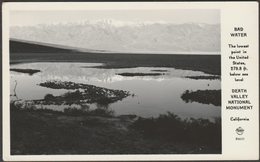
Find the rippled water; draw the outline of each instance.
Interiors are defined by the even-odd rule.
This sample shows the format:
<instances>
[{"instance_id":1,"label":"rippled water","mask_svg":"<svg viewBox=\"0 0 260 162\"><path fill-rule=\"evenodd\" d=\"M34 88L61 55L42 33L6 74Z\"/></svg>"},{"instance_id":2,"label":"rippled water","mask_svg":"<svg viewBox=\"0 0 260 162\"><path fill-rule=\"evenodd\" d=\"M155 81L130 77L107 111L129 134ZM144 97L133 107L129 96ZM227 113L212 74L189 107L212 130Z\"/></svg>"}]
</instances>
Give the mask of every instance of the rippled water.
<instances>
[{"instance_id":1,"label":"rippled water","mask_svg":"<svg viewBox=\"0 0 260 162\"><path fill-rule=\"evenodd\" d=\"M172 112L183 117L190 117L199 118L197 117L210 118L219 117L221 113L221 108L218 106L196 103L197 102L185 103L181 98L181 94L186 90L193 90L220 89L221 87L220 80L198 80L183 78L186 76L193 76L208 75L202 72L187 70L182 70L171 68L144 67L132 68L110 69L93 68L93 67L101 64L85 63L29 63L25 64L21 64L11 65L11 68L32 69L37 69L42 71L33 75L10 71L11 81L10 93L14 94L14 87L17 81L16 92L17 98L25 100L34 99L42 99L47 94L59 95L69 91L62 89L52 89L38 86L37 84L50 80L72 81L72 82L89 84L112 89L127 90L136 95L135 97L130 96L118 102L110 104L109 106L117 115L128 114L134 114L145 117L157 116L166 113L167 111ZM134 73L151 73L151 70L166 70L165 75L157 76L148 76L128 77L117 75L117 73L129 72Z\"/></svg>"}]
</instances>

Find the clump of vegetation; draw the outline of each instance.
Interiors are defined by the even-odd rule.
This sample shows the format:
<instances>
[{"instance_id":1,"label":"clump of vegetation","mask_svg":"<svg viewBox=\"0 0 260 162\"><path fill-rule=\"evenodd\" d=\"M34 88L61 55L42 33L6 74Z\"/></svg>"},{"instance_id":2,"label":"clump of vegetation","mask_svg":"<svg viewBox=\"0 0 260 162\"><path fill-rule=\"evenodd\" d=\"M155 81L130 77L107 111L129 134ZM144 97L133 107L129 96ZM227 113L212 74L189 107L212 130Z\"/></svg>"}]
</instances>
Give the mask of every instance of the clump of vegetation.
<instances>
[{"instance_id":1,"label":"clump of vegetation","mask_svg":"<svg viewBox=\"0 0 260 162\"><path fill-rule=\"evenodd\" d=\"M10 71L13 71L23 73L28 73L29 75L33 75L35 73L42 72L40 70L32 69L21 69L11 68Z\"/></svg>"},{"instance_id":2,"label":"clump of vegetation","mask_svg":"<svg viewBox=\"0 0 260 162\"><path fill-rule=\"evenodd\" d=\"M36 106L32 106L28 104L23 104L18 102L12 101L10 103L10 110L12 111L16 111L35 112L40 112L56 114L61 114L71 116L96 116L109 117L113 117L114 115L114 111L106 107L101 107L99 106L98 108L90 110L88 106L81 106L81 108L70 107L64 108L64 110L63 111L59 111L45 108L36 108Z\"/></svg>"},{"instance_id":3,"label":"clump of vegetation","mask_svg":"<svg viewBox=\"0 0 260 162\"><path fill-rule=\"evenodd\" d=\"M165 140L169 142L180 142L189 143L200 144L213 147L221 148L221 122L219 117L213 123L207 119L192 119L194 118L186 119L182 119L176 115L168 112L167 114L161 115L157 118L140 118L132 124L132 128L140 131L144 136L146 138Z\"/></svg>"},{"instance_id":4,"label":"clump of vegetation","mask_svg":"<svg viewBox=\"0 0 260 162\"><path fill-rule=\"evenodd\" d=\"M51 94L47 94L44 96L44 100L49 101L54 101L55 99L55 97Z\"/></svg>"},{"instance_id":5,"label":"clump of vegetation","mask_svg":"<svg viewBox=\"0 0 260 162\"><path fill-rule=\"evenodd\" d=\"M30 112L42 112L56 114L61 114L64 112L55 110L44 108L36 108L35 104L33 103L28 102L24 101L23 102L15 101L11 101L10 104L10 111L13 112L17 111Z\"/></svg>"},{"instance_id":6,"label":"clump of vegetation","mask_svg":"<svg viewBox=\"0 0 260 162\"><path fill-rule=\"evenodd\" d=\"M35 104L34 103L34 102L29 101L15 100L11 100L10 103L10 107L14 110L26 109L29 110L35 110L36 108Z\"/></svg>"},{"instance_id":7,"label":"clump of vegetation","mask_svg":"<svg viewBox=\"0 0 260 162\"><path fill-rule=\"evenodd\" d=\"M59 104L57 105L66 104L70 105L74 104L95 103L97 103L101 105L107 105L122 99L130 95L129 91L117 90L109 89L86 84L70 82L54 81L46 81L48 82L41 83L38 85L45 87L56 89L70 89L76 90L71 92L71 91L59 96L54 96L50 94L46 95L43 100L36 100L34 101L43 104Z\"/></svg>"},{"instance_id":8,"label":"clump of vegetation","mask_svg":"<svg viewBox=\"0 0 260 162\"><path fill-rule=\"evenodd\" d=\"M181 96L181 97L184 101L188 103L189 102L197 102L205 104L212 104L216 106L220 106L221 104L221 90L202 90L192 91L186 90Z\"/></svg>"},{"instance_id":9,"label":"clump of vegetation","mask_svg":"<svg viewBox=\"0 0 260 162\"><path fill-rule=\"evenodd\" d=\"M135 76L156 76L165 75L165 73L117 73L117 75L126 76L132 77Z\"/></svg>"},{"instance_id":10,"label":"clump of vegetation","mask_svg":"<svg viewBox=\"0 0 260 162\"><path fill-rule=\"evenodd\" d=\"M74 89L72 90L79 89L86 89L95 87L96 86L84 84L71 82L69 81L63 81L65 82L57 80L53 80L51 81L47 81L39 84L40 86L54 89L69 89L67 90Z\"/></svg>"},{"instance_id":11,"label":"clump of vegetation","mask_svg":"<svg viewBox=\"0 0 260 162\"><path fill-rule=\"evenodd\" d=\"M74 116L96 116L109 117L113 117L114 115L114 111L107 108L99 108L91 110L86 110L75 108L66 108L64 109L64 113L65 115Z\"/></svg>"},{"instance_id":12,"label":"clump of vegetation","mask_svg":"<svg viewBox=\"0 0 260 162\"><path fill-rule=\"evenodd\" d=\"M222 78L218 75L213 75L209 76L186 76L185 78L193 79L197 80L201 79L210 80L216 80Z\"/></svg>"}]
</instances>

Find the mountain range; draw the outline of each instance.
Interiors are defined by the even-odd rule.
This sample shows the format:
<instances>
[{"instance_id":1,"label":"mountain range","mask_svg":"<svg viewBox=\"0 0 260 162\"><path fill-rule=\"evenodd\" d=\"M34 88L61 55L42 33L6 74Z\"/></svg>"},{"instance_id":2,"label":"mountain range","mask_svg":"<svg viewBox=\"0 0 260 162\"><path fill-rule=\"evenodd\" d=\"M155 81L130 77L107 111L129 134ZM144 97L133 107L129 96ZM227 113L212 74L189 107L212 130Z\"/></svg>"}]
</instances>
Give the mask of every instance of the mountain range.
<instances>
[{"instance_id":1,"label":"mountain range","mask_svg":"<svg viewBox=\"0 0 260 162\"><path fill-rule=\"evenodd\" d=\"M220 24L200 24L194 23L176 24L165 22L127 22L111 20L97 20L95 21L86 21L70 23L59 23L31 26L14 26L10 27L10 38L31 41L54 44L73 47L81 49L84 51L84 49L99 50L113 52L131 52L166 53L209 53L220 54Z\"/></svg>"}]
</instances>

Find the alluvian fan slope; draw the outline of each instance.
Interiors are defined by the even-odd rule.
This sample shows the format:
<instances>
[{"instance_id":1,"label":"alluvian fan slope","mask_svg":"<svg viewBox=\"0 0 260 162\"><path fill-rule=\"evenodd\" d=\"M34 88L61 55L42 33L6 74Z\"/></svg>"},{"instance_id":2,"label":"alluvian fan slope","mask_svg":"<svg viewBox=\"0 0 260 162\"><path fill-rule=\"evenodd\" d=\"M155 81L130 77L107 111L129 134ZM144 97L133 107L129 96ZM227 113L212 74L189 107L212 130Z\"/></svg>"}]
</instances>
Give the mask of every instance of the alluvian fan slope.
<instances>
[{"instance_id":1,"label":"alluvian fan slope","mask_svg":"<svg viewBox=\"0 0 260 162\"><path fill-rule=\"evenodd\" d=\"M116 52L211 52L219 53L220 49L220 24L198 24L194 23L178 24L163 22L126 22L111 20L97 20L95 21L87 21L71 23L60 23L30 26L13 26L10 30L10 37L13 38L32 41L48 43L68 46L89 49L106 50Z\"/></svg>"}]
</instances>

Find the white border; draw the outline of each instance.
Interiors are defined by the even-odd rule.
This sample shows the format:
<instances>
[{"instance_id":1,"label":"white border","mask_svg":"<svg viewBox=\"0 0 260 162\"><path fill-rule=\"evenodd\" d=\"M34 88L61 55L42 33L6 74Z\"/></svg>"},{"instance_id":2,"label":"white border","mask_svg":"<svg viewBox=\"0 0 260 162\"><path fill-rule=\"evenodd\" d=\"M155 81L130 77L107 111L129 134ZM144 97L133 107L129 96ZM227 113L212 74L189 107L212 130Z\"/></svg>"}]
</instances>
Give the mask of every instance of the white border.
<instances>
[{"instance_id":1,"label":"white border","mask_svg":"<svg viewBox=\"0 0 260 162\"><path fill-rule=\"evenodd\" d=\"M75 3L71 2L46 2L34 3L28 2L24 3L12 2L3 3L2 13L3 17L3 26L2 30L3 36L3 63L2 65L3 79L3 158L7 161L55 161L79 161L83 160L94 161L115 161L126 160L131 161L146 160L232 160L243 160L255 160L259 158L259 135L258 98L259 94L258 89L258 8L258 2L79 2ZM172 154L156 155L71 155L37 155L33 156L25 155L20 156L16 155L10 155L10 136L9 85L10 87L9 78L9 11L14 10L99 10L105 10L121 10L128 9L126 10L139 9L145 10L168 9L219 9L221 13L221 39L222 89L222 154L208 154L202 155L186 154L170 155ZM230 115L234 115L234 112L227 112L224 108L230 89L234 84L228 76L226 72L228 61L226 57L228 54L227 42L233 41L227 35L234 26L233 25L246 27L249 36L250 34L250 52L252 53L252 57L250 67L250 83L245 81L245 85L252 91L251 95L251 99L254 105L255 105L254 110L247 113L252 122L244 126L247 127L246 131L253 132L248 137L246 142L242 143L238 143L233 140L234 136L234 130L235 126L229 120ZM244 112L236 112L236 116Z\"/></svg>"}]
</instances>

